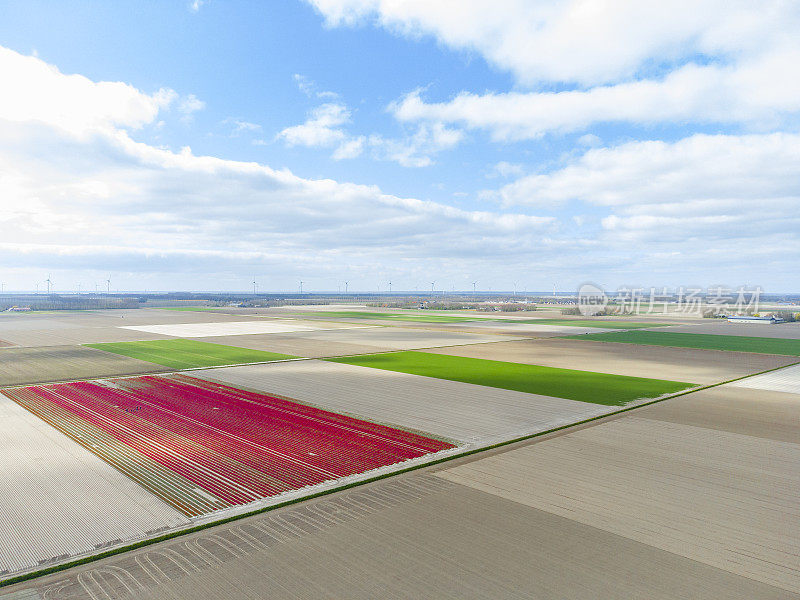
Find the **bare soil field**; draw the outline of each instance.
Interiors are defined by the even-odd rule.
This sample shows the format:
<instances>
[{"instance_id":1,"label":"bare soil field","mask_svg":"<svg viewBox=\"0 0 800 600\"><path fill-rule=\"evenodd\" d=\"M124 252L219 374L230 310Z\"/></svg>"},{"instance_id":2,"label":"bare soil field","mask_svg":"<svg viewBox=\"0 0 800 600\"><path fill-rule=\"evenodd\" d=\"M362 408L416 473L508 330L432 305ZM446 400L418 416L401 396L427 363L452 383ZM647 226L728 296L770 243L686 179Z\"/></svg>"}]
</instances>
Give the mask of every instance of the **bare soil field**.
<instances>
[{"instance_id":1,"label":"bare soil field","mask_svg":"<svg viewBox=\"0 0 800 600\"><path fill-rule=\"evenodd\" d=\"M714 408L706 409L704 426L683 424L680 409L675 420L644 418L648 407L621 417L439 472L438 476L671 553L796 594L800 593L800 510L796 501L800 491L800 445L750 434L745 435L714 426ZM719 403L714 407L722 422L730 422L725 404ZM690 404L691 394L681 400Z\"/></svg>"},{"instance_id":2,"label":"bare soil field","mask_svg":"<svg viewBox=\"0 0 800 600\"><path fill-rule=\"evenodd\" d=\"M613 407L401 373L313 360L225 368L192 372L193 376L283 396L330 410L465 442L505 437L510 438L563 425L609 412Z\"/></svg>"},{"instance_id":3,"label":"bare soil field","mask_svg":"<svg viewBox=\"0 0 800 600\"><path fill-rule=\"evenodd\" d=\"M123 329L183 338L198 338L237 335L285 333L300 331L305 332L326 329L326 324L286 319L274 319L262 320L252 319L245 321L174 323L150 325L123 325ZM341 326L334 326L333 329L337 329Z\"/></svg>"},{"instance_id":4,"label":"bare soil field","mask_svg":"<svg viewBox=\"0 0 800 600\"><path fill-rule=\"evenodd\" d=\"M215 338L214 342L260 350L279 352L313 358L354 354L373 353L394 350L403 350L467 344L475 344L499 341L508 339L508 337L443 331L431 331L395 327L340 328L335 330L322 330L282 334L231 336Z\"/></svg>"},{"instance_id":5,"label":"bare soil field","mask_svg":"<svg viewBox=\"0 0 800 600\"><path fill-rule=\"evenodd\" d=\"M80 346L51 346L34 348L7 348L0 350L0 386L7 386L118 375L166 371L167 368L156 364Z\"/></svg>"},{"instance_id":6,"label":"bare soil field","mask_svg":"<svg viewBox=\"0 0 800 600\"><path fill-rule=\"evenodd\" d=\"M248 349L275 352L310 358L368 353L389 350L389 348L335 341L336 336L332 335L330 340L311 339L294 334L255 334L253 335L222 336L214 338L214 343L229 345ZM204 338L196 338L200 341Z\"/></svg>"},{"instance_id":7,"label":"bare soil field","mask_svg":"<svg viewBox=\"0 0 800 600\"><path fill-rule=\"evenodd\" d=\"M18 346L29 347L67 345L76 345L90 343L115 342L164 339L168 336L139 332L108 326L82 327L73 327L49 329L32 329L11 331L3 333L4 338Z\"/></svg>"},{"instance_id":8,"label":"bare soil field","mask_svg":"<svg viewBox=\"0 0 800 600\"><path fill-rule=\"evenodd\" d=\"M441 324L440 327L450 330L501 335L513 335L531 337L554 337L566 335L578 335L588 333L602 333L618 330L613 328L583 327L529 323L495 322L474 322L450 324Z\"/></svg>"},{"instance_id":9,"label":"bare soil field","mask_svg":"<svg viewBox=\"0 0 800 600\"><path fill-rule=\"evenodd\" d=\"M712 428L735 433L800 444L800 395L759 389L749 389L732 383L718 387L703 390L665 402L642 408L635 414L651 419L664 420L689 425Z\"/></svg>"},{"instance_id":10,"label":"bare soil field","mask_svg":"<svg viewBox=\"0 0 800 600\"><path fill-rule=\"evenodd\" d=\"M733 385L744 388L749 388L757 390L770 390L780 392L785 392L795 394L800 394L800 365L761 375L734 383Z\"/></svg>"},{"instance_id":11,"label":"bare soil field","mask_svg":"<svg viewBox=\"0 0 800 600\"><path fill-rule=\"evenodd\" d=\"M235 316L210 313L198 313L140 309L132 310L79 311L17 314L0 314L0 338L12 344L26 347L148 340L164 339L170 336L150 332L125 329L126 326L169 325L193 323L228 323L242 320ZM314 323L314 327L319 327L320 323Z\"/></svg>"},{"instance_id":12,"label":"bare soil field","mask_svg":"<svg viewBox=\"0 0 800 600\"><path fill-rule=\"evenodd\" d=\"M36 567L66 554L75 555L94 551L105 544L142 537L154 530L188 524L188 519L149 493L119 472L0 393L0 470L3 478L0 493L0 574Z\"/></svg>"},{"instance_id":13,"label":"bare soil field","mask_svg":"<svg viewBox=\"0 0 800 600\"><path fill-rule=\"evenodd\" d=\"M325 331L302 333L296 335L300 338L361 345L387 349L404 350L442 346L448 346L503 341L510 338L504 336L454 332L422 330L394 326L392 327L374 327L359 329L344 329L333 331Z\"/></svg>"},{"instance_id":14,"label":"bare soil field","mask_svg":"<svg viewBox=\"0 0 800 600\"><path fill-rule=\"evenodd\" d=\"M696 599L769 600L799 598L789 592L593 527L431 475L409 474L253 517L11 587L9 599L56 598L64 600L128 599L225 600L232 598L395 598L416 599L473 598L545 599L552 598L646 598L650 600Z\"/></svg>"},{"instance_id":15,"label":"bare soil field","mask_svg":"<svg viewBox=\"0 0 800 600\"><path fill-rule=\"evenodd\" d=\"M535 339L424 350L433 353L523 363L633 376L685 381L707 384L723 381L799 362L796 357L726 352L721 351L609 343L566 339Z\"/></svg>"}]
</instances>

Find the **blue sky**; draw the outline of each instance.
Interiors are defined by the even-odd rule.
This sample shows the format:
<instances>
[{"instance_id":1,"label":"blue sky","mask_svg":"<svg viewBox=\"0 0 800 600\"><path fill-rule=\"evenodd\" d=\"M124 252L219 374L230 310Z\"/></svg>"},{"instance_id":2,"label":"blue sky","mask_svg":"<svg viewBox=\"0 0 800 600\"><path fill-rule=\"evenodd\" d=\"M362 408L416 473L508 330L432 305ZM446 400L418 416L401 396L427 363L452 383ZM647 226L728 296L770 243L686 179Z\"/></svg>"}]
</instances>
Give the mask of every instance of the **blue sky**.
<instances>
[{"instance_id":1,"label":"blue sky","mask_svg":"<svg viewBox=\"0 0 800 600\"><path fill-rule=\"evenodd\" d=\"M118 289L245 290L255 275L264 290L291 290L303 279L308 290L335 290L347 279L351 289L420 288L469 289L475 279L483 289L573 289L588 279L607 286L760 285L771 291L798 290L800 176L798 8L778 1L734 4L710 1L659 7L621 2L448 1L324 0L274 2L182 1L170 2L0 3L0 79L6 88L0 101L0 270L6 289L31 289L51 273L57 289L91 288L110 274Z\"/></svg>"}]
</instances>

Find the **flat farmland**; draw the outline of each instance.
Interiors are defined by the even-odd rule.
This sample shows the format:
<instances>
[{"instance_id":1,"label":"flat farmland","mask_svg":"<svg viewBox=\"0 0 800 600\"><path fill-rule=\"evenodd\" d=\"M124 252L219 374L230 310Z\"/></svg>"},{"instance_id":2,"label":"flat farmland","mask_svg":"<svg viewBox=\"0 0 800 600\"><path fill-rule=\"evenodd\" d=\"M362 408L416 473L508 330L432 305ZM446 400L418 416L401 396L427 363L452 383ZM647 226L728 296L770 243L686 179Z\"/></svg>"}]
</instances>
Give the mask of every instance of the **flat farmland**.
<instances>
[{"instance_id":1,"label":"flat farmland","mask_svg":"<svg viewBox=\"0 0 800 600\"><path fill-rule=\"evenodd\" d=\"M313 338L296 334L265 334L222 336L213 338L215 343L262 351L279 353L310 358L314 358L352 354L359 354L392 349L387 347L372 346L337 340L336 334L331 331L332 335L328 338L319 339L319 335Z\"/></svg>"},{"instance_id":2,"label":"flat farmland","mask_svg":"<svg viewBox=\"0 0 800 600\"><path fill-rule=\"evenodd\" d=\"M277 394L333 411L431 434L465 443L484 443L488 440L509 439L558 427L608 413L613 407L559 398L468 384L392 371L364 368L336 362L309 360L303 361L221 368L205 372L193 372L193 376L271 394Z\"/></svg>"},{"instance_id":3,"label":"flat farmland","mask_svg":"<svg viewBox=\"0 0 800 600\"><path fill-rule=\"evenodd\" d=\"M736 387L749 388L759 390L769 390L779 392L784 392L794 394L800 394L800 365L796 365L791 367L753 377L731 384Z\"/></svg>"},{"instance_id":4,"label":"flat farmland","mask_svg":"<svg viewBox=\"0 0 800 600\"><path fill-rule=\"evenodd\" d=\"M71 346L93 343L164 339L166 336L128 330L115 327L77 327L46 329L20 329L3 333L2 337L15 345L25 347L37 347L62 345Z\"/></svg>"},{"instance_id":5,"label":"flat farmland","mask_svg":"<svg viewBox=\"0 0 800 600\"><path fill-rule=\"evenodd\" d=\"M703 600L788 600L796 594L625 537L432 475L418 472L395 477L192 534L10 587L10 600L57 598L61 600L197 600L227 600L231 598L341 598L371 600L378 598L434 599L494 598L528 600L532 598L632 598L654 600L696 599Z\"/></svg>"},{"instance_id":6,"label":"flat farmland","mask_svg":"<svg viewBox=\"0 0 800 600\"><path fill-rule=\"evenodd\" d=\"M91 348L79 346L50 346L31 348L5 348L0 351L0 386L6 386L97 377L165 371L164 367L145 361L104 352Z\"/></svg>"},{"instance_id":7,"label":"flat farmland","mask_svg":"<svg viewBox=\"0 0 800 600\"><path fill-rule=\"evenodd\" d=\"M783 597L800 593L800 510L796 502L800 489L800 445L711 427L641 417L638 410L624 416L512 450L440 471L437 476L630 540L785 591Z\"/></svg>"},{"instance_id":8,"label":"flat farmland","mask_svg":"<svg viewBox=\"0 0 800 600\"><path fill-rule=\"evenodd\" d=\"M504 336L429 330L406 329L401 327L369 327L371 328L345 329L330 331L308 332L292 334L295 338L314 340L325 342L348 343L364 346L376 347L395 350L407 350L420 348L437 347L503 341L510 338Z\"/></svg>"},{"instance_id":9,"label":"flat farmland","mask_svg":"<svg viewBox=\"0 0 800 600\"><path fill-rule=\"evenodd\" d=\"M363 327L331 330L245 336L228 336L214 339L218 342L236 346L278 352L307 357L319 357L380 352L388 350L439 347L467 344L476 344L507 340L506 336L487 335L442 331L407 329L400 327Z\"/></svg>"},{"instance_id":10,"label":"flat farmland","mask_svg":"<svg viewBox=\"0 0 800 600\"><path fill-rule=\"evenodd\" d=\"M669 330L679 333L688 333L756 337L794 339L800 339L800 322L773 324L749 323L734 323L723 320L715 320L705 319L698 323L684 324Z\"/></svg>"},{"instance_id":11,"label":"flat farmland","mask_svg":"<svg viewBox=\"0 0 800 600\"><path fill-rule=\"evenodd\" d=\"M150 325L126 325L121 328L135 331L184 338L193 338L236 335L284 333L299 331L312 331L329 328L336 329L342 326L329 326L287 319L274 319L264 320L252 319L248 321L174 323Z\"/></svg>"},{"instance_id":12,"label":"flat farmland","mask_svg":"<svg viewBox=\"0 0 800 600\"><path fill-rule=\"evenodd\" d=\"M646 398L652 398L694 387L694 383L635 377L517 363L408 351L326 359L335 362L400 372L479 385L607 405L623 405L631 401Z\"/></svg>"},{"instance_id":13,"label":"flat farmland","mask_svg":"<svg viewBox=\"0 0 800 600\"><path fill-rule=\"evenodd\" d=\"M459 322L472 321L479 317L430 313L422 312L423 313L412 312L402 313L359 311L337 311L330 310L326 311L320 311L312 316L334 319L341 318L378 320L408 322L437 323ZM308 315L307 311L306 313L295 313L304 316Z\"/></svg>"},{"instance_id":14,"label":"flat farmland","mask_svg":"<svg viewBox=\"0 0 800 600\"><path fill-rule=\"evenodd\" d=\"M618 331L614 327L605 328L594 326L578 326L559 324L540 323L536 320L506 320L504 321L476 321L465 323L442 324L438 326L448 330L496 335L511 335L531 337L554 337L572 334L594 333L608 331Z\"/></svg>"},{"instance_id":15,"label":"flat farmland","mask_svg":"<svg viewBox=\"0 0 800 600\"><path fill-rule=\"evenodd\" d=\"M637 410L636 414L645 418L708 428L761 438L800 444L800 394L796 394L741 386L733 383L702 390ZM743 380L743 382L761 377L757 376Z\"/></svg>"},{"instance_id":16,"label":"flat farmland","mask_svg":"<svg viewBox=\"0 0 800 600\"><path fill-rule=\"evenodd\" d=\"M178 339L167 339L165 340L128 342L88 345L92 348L117 355L125 356L141 361L146 361L174 369L181 369L290 359L297 357L289 355L192 340Z\"/></svg>"},{"instance_id":17,"label":"flat farmland","mask_svg":"<svg viewBox=\"0 0 800 600\"><path fill-rule=\"evenodd\" d=\"M159 530L187 524L188 519L84 448L0 393L0 465L3 481L0 490L0 578L11 573L47 564L65 557L89 552L123 541L145 537Z\"/></svg>"},{"instance_id":18,"label":"flat farmland","mask_svg":"<svg viewBox=\"0 0 800 600\"><path fill-rule=\"evenodd\" d=\"M737 353L709 350L623 344L612 344L569 339L550 339L517 340L504 342L423 350L432 353L522 363L569 369L575 369L639 377L686 381L707 384L728 380L795 363L798 358L750 353Z\"/></svg>"},{"instance_id":19,"label":"flat farmland","mask_svg":"<svg viewBox=\"0 0 800 600\"><path fill-rule=\"evenodd\" d=\"M176 374L13 388L4 390L7 396L127 474L145 488L189 517L360 473L452 447L450 443L326 411L282 399ZM133 468L144 463L147 468Z\"/></svg>"},{"instance_id":20,"label":"flat farmland","mask_svg":"<svg viewBox=\"0 0 800 600\"><path fill-rule=\"evenodd\" d=\"M622 332L599 333L576 336L575 339L594 341L689 348L742 352L748 352L783 355L800 356L800 339L790 339L770 337L757 337L726 335L683 333L677 333L662 331L626 331Z\"/></svg>"},{"instance_id":21,"label":"flat farmland","mask_svg":"<svg viewBox=\"0 0 800 600\"><path fill-rule=\"evenodd\" d=\"M673 325L672 323L652 322L641 322L618 320L590 319L580 319L534 318L533 319L522 321L526 323L549 325L613 329L634 329L660 327Z\"/></svg>"}]
</instances>

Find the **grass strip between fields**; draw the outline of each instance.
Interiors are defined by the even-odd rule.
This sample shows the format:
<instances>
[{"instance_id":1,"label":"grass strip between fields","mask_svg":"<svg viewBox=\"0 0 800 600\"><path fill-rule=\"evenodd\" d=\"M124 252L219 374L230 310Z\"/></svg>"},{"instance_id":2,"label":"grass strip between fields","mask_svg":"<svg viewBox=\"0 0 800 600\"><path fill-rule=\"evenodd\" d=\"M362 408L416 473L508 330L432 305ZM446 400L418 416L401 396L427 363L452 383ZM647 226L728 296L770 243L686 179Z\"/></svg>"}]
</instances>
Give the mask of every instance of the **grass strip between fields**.
<instances>
[{"instance_id":1,"label":"grass strip between fields","mask_svg":"<svg viewBox=\"0 0 800 600\"><path fill-rule=\"evenodd\" d=\"M177 369L204 367L269 361L298 358L291 355L184 339L168 339L163 340L86 344L89 347Z\"/></svg>"},{"instance_id":2,"label":"grass strip between fields","mask_svg":"<svg viewBox=\"0 0 800 600\"><path fill-rule=\"evenodd\" d=\"M626 331L624 332L608 332L596 333L573 336L563 336L572 339L609 342L661 346L772 354L795 356L800 356L800 339L770 338L742 336L670 332L660 331Z\"/></svg>"},{"instance_id":3,"label":"grass strip between fields","mask_svg":"<svg viewBox=\"0 0 800 600\"><path fill-rule=\"evenodd\" d=\"M637 399L652 398L693 387L698 384L576 370L509 362L408 351L332 358L325 359L334 362L381 369L486 386L612 406L620 406Z\"/></svg>"}]
</instances>

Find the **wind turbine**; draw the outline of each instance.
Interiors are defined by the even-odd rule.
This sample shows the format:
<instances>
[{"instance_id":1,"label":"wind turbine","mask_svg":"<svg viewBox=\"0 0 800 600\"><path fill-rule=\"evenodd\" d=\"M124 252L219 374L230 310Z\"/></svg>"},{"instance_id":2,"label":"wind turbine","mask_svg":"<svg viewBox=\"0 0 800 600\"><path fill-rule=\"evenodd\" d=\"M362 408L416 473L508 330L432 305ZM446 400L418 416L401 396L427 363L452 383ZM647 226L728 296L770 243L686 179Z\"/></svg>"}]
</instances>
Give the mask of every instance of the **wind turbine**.
<instances>
[{"instance_id":1,"label":"wind turbine","mask_svg":"<svg viewBox=\"0 0 800 600\"><path fill-rule=\"evenodd\" d=\"M46 281L47 285L47 294L50 295L50 292L52 283L50 274L48 274L48 277Z\"/></svg>"},{"instance_id":2,"label":"wind turbine","mask_svg":"<svg viewBox=\"0 0 800 600\"><path fill-rule=\"evenodd\" d=\"M390 280L388 283L388 290L390 294L392 291L392 283Z\"/></svg>"},{"instance_id":3,"label":"wind turbine","mask_svg":"<svg viewBox=\"0 0 800 600\"><path fill-rule=\"evenodd\" d=\"M349 281L345 281L345 294L349 293L348 292L348 289Z\"/></svg>"},{"instance_id":4,"label":"wind turbine","mask_svg":"<svg viewBox=\"0 0 800 600\"><path fill-rule=\"evenodd\" d=\"M303 293L303 281L300 281L299 283L299 287L300 295L304 294Z\"/></svg>"},{"instance_id":5,"label":"wind turbine","mask_svg":"<svg viewBox=\"0 0 800 600\"><path fill-rule=\"evenodd\" d=\"M472 282L473 290L473 297L476 293L476 281L474 281Z\"/></svg>"},{"instance_id":6,"label":"wind turbine","mask_svg":"<svg viewBox=\"0 0 800 600\"><path fill-rule=\"evenodd\" d=\"M434 281L432 282L431 283L431 291L432 295L434 293L434 289L435 281Z\"/></svg>"},{"instance_id":7,"label":"wind turbine","mask_svg":"<svg viewBox=\"0 0 800 600\"><path fill-rule=\"evenodd\" d=\"M514 286L514 290L513 294L515 298L516 297L517 291L517 284L515 281L513 285Z\"/></svg>"},{"instance_id":8,"label":"wind turbine","mask_svg":"<svg viewBox=\"0 0 800 600\"><path fill-rule=\"evenodd\" d=\"M255 275L252 283L253 285L253 294L256 295L257 293L257 282L255 277Z\"/></svg>"},{"instance_id":9,"label":"wind turbine","mask_svg":"<svg viewBox=\"0 0 800 600\"><path fill-rule=\"evenodd\" d=\"M107 294L110 295L110 274L106 281L107 285Z\"/></svg>"}]
</instances>

